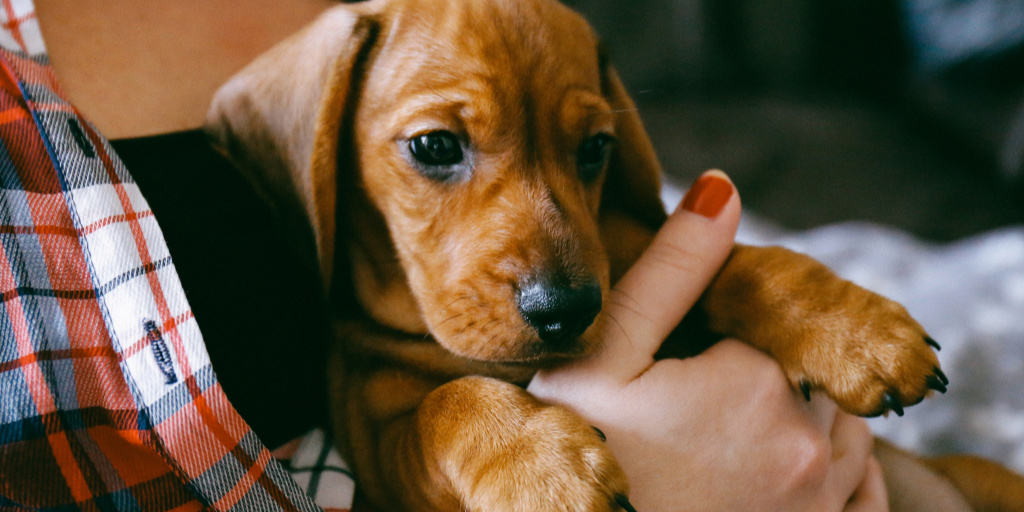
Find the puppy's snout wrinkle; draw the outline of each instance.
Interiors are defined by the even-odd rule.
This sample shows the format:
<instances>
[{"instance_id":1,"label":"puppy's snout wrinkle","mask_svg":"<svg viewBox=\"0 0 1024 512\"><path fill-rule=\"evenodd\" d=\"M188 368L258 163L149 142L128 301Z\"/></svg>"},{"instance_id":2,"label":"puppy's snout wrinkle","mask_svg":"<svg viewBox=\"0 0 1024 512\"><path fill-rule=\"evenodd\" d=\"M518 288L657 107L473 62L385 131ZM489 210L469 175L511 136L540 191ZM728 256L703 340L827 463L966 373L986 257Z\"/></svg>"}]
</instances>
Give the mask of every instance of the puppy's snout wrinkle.
<instances>
[{"instance_id":1,"label":"puppy's snout wrinkle","mask_svg":"<svg viewBox=\"0 0 1024 512\"><path fill-rule=\"evenodd\" d=\"M553 349L567 349L593 322L600 311L602 303L601 286L596 280L574 285L565 280L548 278L531 281L520 287L516 297L519 311L526 323L535 329L543 342Z\"/></svg>"}]
</instances>

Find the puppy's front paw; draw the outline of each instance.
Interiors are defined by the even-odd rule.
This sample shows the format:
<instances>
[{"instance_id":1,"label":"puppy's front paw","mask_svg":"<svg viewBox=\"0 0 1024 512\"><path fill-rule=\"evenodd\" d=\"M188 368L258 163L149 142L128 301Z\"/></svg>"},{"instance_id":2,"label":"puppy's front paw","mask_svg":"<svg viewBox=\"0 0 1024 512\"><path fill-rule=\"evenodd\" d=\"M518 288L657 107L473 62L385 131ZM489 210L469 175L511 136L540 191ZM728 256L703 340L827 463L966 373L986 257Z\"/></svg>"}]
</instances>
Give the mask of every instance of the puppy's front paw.
<instances>
[{"instance_id":1,"label":"puppy's front paw","mask_svg":"<svg viewBox=\"0 0 1024 512\"><path fill-rule=\"evenodd\" d=\"M788 350L777 356L792 383L800 388L809 401L811 389L823 389L844 411L863 416L877 416L891 411L902 417L905 407L919 403L932 390L945 392L948 381L942 371L933 348L939 347L901 305L850 283L844 282L843 291L826 310L809 312Z\"/></svg>"},{"instance_id":2,"label":"puppy's front paw","mask_svg":"<svg viewBox=\"0 0 1024 512\"><path fill-rule=\"evenodd\" d=\"M630 511L626 477L603 440L603 435L580 418L564 408L542 404L521 389L503 382L476 376L457 380L461 389L452 394L445 386L437 390L447 394L446 401L455 400L461 408L473 402L473 414L462 418L459 430L461 439L448 441L439 464L460 504L460 510L487 512L595 512ZM441 405L428 399L427 407ZM471 387L461 386L467 382L473 383Z\"/></svg>"},{"instance_id":3,"label":"puppy's front paw","mask_svg":"<svg viewBox=\"0 0 1024 512\"><path fill-rule=\"evenodd\" d=\"M727 263L702 300L711 330L745 340L776 358L792 383L809 398L812 389L822 389L847 412L863 416L874 416L892 411L902 416L903 408L919 402L933 389L944 393L947 382L933 349L939 347L901 305L840 278L816 260L780 247L754 247L737 245Z\"/></svg>"},{"instance_id":4,"label":"puppy's front paw","mask_svg":"<svg viewBox=\"0 0 1024 512\"><path fill-rule=\"evenodd\" d=\"M602 512L622 510L621 505L628 492L625 477L611 453L595 430L564 409L549 406L527 420L521 432L508 442L501 453L490 454L491 460L465 497L467 510L482 511L554 511Z\"/></svg>"}]
</instances>

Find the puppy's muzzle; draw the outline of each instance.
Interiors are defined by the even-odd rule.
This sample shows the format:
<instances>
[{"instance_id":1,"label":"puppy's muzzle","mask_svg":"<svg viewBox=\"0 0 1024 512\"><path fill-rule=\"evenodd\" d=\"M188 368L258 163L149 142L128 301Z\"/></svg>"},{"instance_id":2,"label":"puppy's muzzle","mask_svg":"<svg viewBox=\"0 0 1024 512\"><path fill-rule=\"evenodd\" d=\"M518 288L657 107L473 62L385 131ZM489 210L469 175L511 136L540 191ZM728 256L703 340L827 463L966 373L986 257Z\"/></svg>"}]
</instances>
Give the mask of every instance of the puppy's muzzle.
<instances>
[{"instance_id":1,"label":"puppy's muzzle","mask_svg":"<svg viewBox=\"0 0 1024 512\"><path fill-rule=\"evenodd\" d=\"M543 278L530 281L519 289L516 296L519 312L526 323L535 329L539 337L550 350L559 350L570 349L575 340L591 325L600 311L602 303L601 288L596 280L574 285L565 279L553 278Z\"/></svg>"}]
</instances>

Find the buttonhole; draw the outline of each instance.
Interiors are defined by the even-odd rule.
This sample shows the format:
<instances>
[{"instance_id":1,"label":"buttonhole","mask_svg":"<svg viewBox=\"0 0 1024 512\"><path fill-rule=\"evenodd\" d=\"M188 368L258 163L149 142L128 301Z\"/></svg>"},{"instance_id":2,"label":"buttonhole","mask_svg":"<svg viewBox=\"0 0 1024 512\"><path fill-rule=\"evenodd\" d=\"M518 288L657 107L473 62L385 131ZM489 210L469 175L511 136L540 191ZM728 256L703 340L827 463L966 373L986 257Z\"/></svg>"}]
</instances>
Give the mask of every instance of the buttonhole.
<instances>
[{"instance_id":1,"label":"buttonhole","mask_svg":"<svg viewBox=\"0 0 1024 512\"><path fill-rule=\"evenodd\" d=\"M68 118L68 126L73 138L83 153L90 158L94 158L96 155L95 151L91 143L88 139L77 119L73 118Z\"/></svg>"},{"instance_id":2,"label":"buttonhole","mask_svg":"<svg viewBox=\"0 0 1024 512\"><path fill-rule=\"evenodd\" d=\"M166 384L172 384L177 382L177 377L174 371L173 364L170 353L159 329L155 321L145 319L144 323L147 339L153 351L159 368L164 375L166 380Z\"/></svg>"}]
</instances>

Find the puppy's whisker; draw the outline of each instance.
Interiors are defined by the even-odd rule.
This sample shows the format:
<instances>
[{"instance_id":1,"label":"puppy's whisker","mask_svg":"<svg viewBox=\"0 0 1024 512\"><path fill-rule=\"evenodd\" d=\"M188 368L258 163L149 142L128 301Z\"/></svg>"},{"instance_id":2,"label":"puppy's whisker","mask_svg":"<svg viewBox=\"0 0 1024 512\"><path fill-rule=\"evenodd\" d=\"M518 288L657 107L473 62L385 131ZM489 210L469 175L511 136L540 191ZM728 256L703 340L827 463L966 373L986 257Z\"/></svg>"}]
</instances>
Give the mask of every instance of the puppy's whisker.
<instances>
[{"instance_id":1,"label":"puppy's whisker","mask_svg":"<svg viewBox=\"0 0 1024 512\"><path fill-rule=\"evenodd\" d=\"M469 295L461 295L450 302L442 308L440 313L443 314L452 306L457 303L461 301L470 299Z\"/></svg>"},{"instance_id":2,"label":"puppy's whisker","mask_svg":"<svg viewBox=\"0 0 1024 512\"><path fill-rule=\"evenodd\" d=\"M493 335L486 340L481 346L481 350L486 350L486 348L490 347L491 343L497 338L499 337L501 333L499 332Z\"/></svg>"},{"instance_id":3,"label":"puppy's whisker","mask_svg":"<svg viewBox=\"0 0 1024 512\"><path fill-rule=\"evenodd\" d=\"M452 305L460 301L468 299L470 297L467 295L459 295L454 299L444 306L444 309L446 309Z\"/></svg>"},{"instance_id":4,"label":"puppy's whisker","mask_svg":"<svg viewBox=\"0 0 1024 512\"><path fill-rule=\"evenodd\" d=\"M488 346L493 339L499 336L503 333L503 330L499 328L492 330L492 326L494 326L501 323L501 320L497 318L493 318L482 326L476 330L481 335L485 335L490 332L496 331L491 336L484 344L485 347Z\"/></svg>"},{"instance_id":5,"label":"puppy's whisker","mask_svg":"<svg viewBox=\"0 0 1024 512\"><path fill-rule=\"evenodd\" d=\"M454 315L449 317L438 323L436 327L434 328L438 328L442 326L446 323L450 321L461 317L464 316L464 313L458 313Z\"/></svg>"},{"instance_id":6,"label":"puppy's whisker","mask_svg":"<svg viewBox=\"0 0 1024 512\"><path fill-rule=\"evenodd\" d=\"M614 115L626 113L637 112L640 110L637 108L631 108L627 109L614 109L609 112ZM588 120L601 116L609 114L605 111L596 111L588 114L584 117Z\"/></svg>"},{"instance_id":7,"label":"puppy's whisker","mask_svg":"<svg viewBox=\"0 0 1024 512\"><path fill-rule=\"evenodd\" d=\"M473 327L478 322L474 321L472 321L464 325L460 330L455 333L455 336L461 336L465 331L471 327Z\"/></svg>"},{"instance_id":8,"label":"puppy's whisker","mask_svg":"<svg viewBox=\"0 0 1024 512\"><path fill-rule=\"evenodd\" d=\"M439 314L444 314L449 308L453 306L459 302L465 300L469 300L471 297L468 295L461 295L451 302L447 303L444 307L442 307ZM471 309L481 307L478 305L474 304L469 308ZM463 314L462 312L457 314Z\"/></svg>"},{"instance_id":9,"label":"puppy's whisker","mask_svg":"<svg viewBox=\"0 0 1024 512\"><path fill-rule=\"evenodd\" d=\"M498 318L492 318L490 321L485 324L479 329L482 333L487 331L491 326L502 321Z\"/></svg>"}]
</instances>

